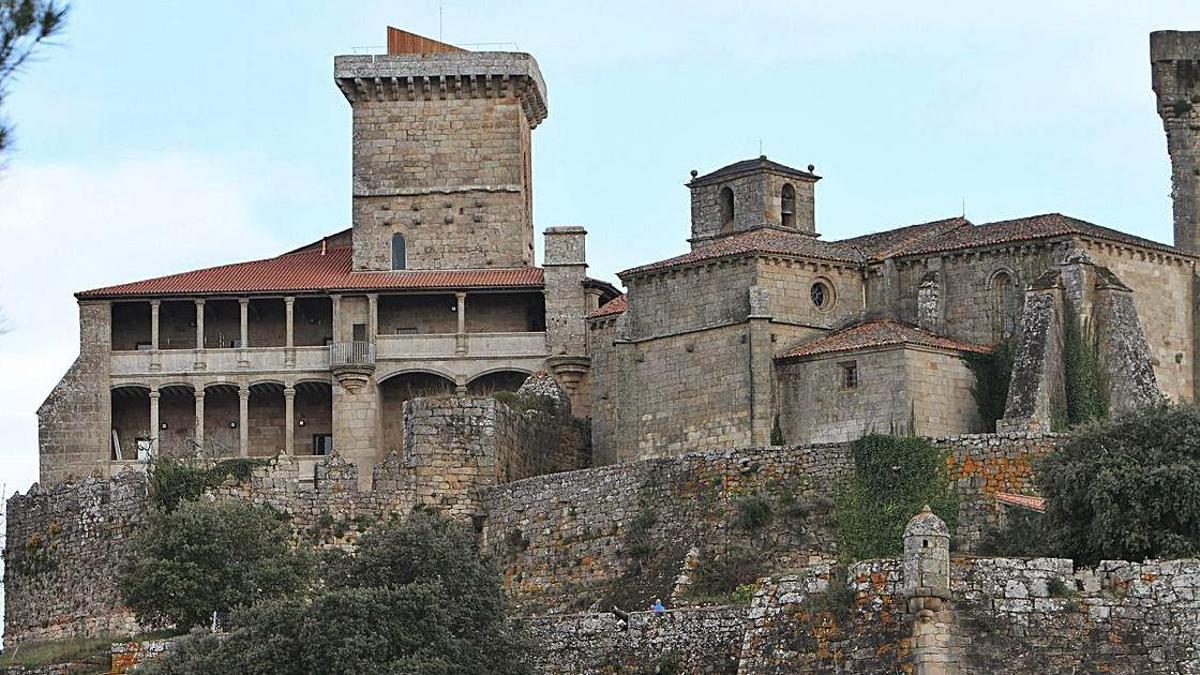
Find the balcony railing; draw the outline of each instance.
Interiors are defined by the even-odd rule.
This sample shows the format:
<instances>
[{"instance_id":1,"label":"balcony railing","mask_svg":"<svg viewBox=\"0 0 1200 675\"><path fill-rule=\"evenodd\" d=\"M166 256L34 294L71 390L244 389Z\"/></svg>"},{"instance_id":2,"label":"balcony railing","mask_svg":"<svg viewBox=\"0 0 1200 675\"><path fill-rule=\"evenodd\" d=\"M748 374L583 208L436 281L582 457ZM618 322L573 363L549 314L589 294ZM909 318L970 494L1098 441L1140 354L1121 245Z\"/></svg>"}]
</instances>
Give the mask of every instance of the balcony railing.
<instances>
[{"instance_id":1,"label":"balcony railing","mask_svg":"<svg viewBox=\"0 0 1200 675\"><path fill-rule=\"evenodd\" d=\"M351 341L353 342L334 343L329 346L329 362L331 368L359 366L374 366L376 362L376 355L375 344L365 341Z\"/></svg>"}]
</instances>

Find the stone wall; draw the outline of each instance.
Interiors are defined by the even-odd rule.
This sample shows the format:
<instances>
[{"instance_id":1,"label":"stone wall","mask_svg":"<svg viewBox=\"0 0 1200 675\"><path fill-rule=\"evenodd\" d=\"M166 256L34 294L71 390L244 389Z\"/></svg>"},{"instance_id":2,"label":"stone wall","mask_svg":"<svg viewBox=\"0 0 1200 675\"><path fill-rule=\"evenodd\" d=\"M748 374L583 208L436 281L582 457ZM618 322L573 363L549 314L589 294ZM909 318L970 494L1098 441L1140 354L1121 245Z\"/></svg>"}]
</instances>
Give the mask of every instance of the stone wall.
<instances>
[{"instance_id":1,"label":"stone wall","mask_svg":"<svg viewBox=\"0 0 1200 675\"><path fill-rule=\"evenodd\" d=\"M842 442L858 438L865 433L907 433L913 413L911 392L906 385L906 348L890 348L828 354L800 361L777 364L780 405L780 425L786 441L796 443ZM857 371L858 383L853 389L842 386L843 367L852 362Z\"/></svg>"},{"instance_id":2,"label":"stone wall","mask_svg":"<svg viewBox=\"0 0 1200 675\"><path fill-rule=\"evenodd\" d=\"M738 545L780 549L776 565L800 564L812 556L836 555L836 538L830 513L836 484L854 470L846 443L797 447L773 447L704 452L539 477L500 485L483 491L483 549L494 555L504 574L506 586L521 607L576 611L617 602L626 609L644 606L656 596L670 597L693 545L705 556L718 556ZM986 531L998 525L1002 513L993 496L998 492L1029 493L1033 490L1031 461L1055 447L1057 435L975 435L934 439L935 444L949 452L947 469L961 500L955 550L968 551ZM775 516L767 528L750 534L735 525L744 498L763 497ZM654 552L636 551L648 536Z\"/></svg>"},{"instance_id":3,"label":"stone wall","mask_svg":"<svg viewBox=\"0 0 1200 675\"><path fill-rule=\"evenodd\" d=\"M40 482L50 483L97 474L110 456L111 398L109 377L111 336L109 303L103 302L80 302L80 355L38 409L40 460Z\"/></svg>"},{"instance_id":4,"label":"stone wall","mask_svg":"<svg viewBox=\"0 0 1200 675\"><path fill-rule=\"evenodd\" d=\"M752 257L719 260L703 265L676 267L660 272L644 273L622 279L628 287L629 307L627 313L628 339L639 340L662 336L667 336L745 321L750 311L748 289L755 284L756 266Z\"/></svg>"},{"instance_id":5,"label":"stone wall","mask_svg":"<svg viewBox=\"0 0 1200 675\"><path fill-rule=\"evenodd\" d=\"M8 500L4 575L5 601L5 643L10 646L24 642L56 639L69 636L132 632L135 626L131 614L121 609L114 577L124 557L130 539L143 524L148 505L144 475L128 471L111 480L92 478L47 489L35 485L24 495L16 495Z\"/></svg>"}]
</instances>

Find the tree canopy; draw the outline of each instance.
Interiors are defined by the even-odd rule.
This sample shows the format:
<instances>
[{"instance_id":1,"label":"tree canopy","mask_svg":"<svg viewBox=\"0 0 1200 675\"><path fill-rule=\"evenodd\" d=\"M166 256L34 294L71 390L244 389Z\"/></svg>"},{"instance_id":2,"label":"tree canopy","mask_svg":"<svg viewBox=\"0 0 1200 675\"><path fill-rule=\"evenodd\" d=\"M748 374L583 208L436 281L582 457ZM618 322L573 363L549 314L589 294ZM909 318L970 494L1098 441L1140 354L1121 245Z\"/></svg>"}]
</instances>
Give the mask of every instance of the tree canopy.
<instances>
[{"instance_id":1,"label":"tree canopy","mask_svg":"<svg viewBox=\"0 0 1200 675\"><path fill-rule=\"evenodd\" d=\"M182 640L180 646L145 670L153 675L188 675L217 672L283 675L318 672L334 675L357 673L416 673L428 675L475 672L505 675L531 672L529 657L531 646L520 630L506 618L507 605L495 566L479 555L474 534L467 526L419 510L405 521L385 523L363 536L355 553L332 552L325 562L322 583L304 598L267 600L235 612L231 634L215 637L201 630Z\"/></svg>"},{"instance_id":2,"label":"tree canopy","mask_svg":"<svg viewBox=\"0 0 1200 675\"><path fill-rule=\"evenodd\" d=\"M173 625L184 629L209 623L213 611L225 612L265 599L295 595L307 584L310 574L310 557L290 543L291 529L278 512L265 507L229 502L212 504L198 501L182 501L174 511L154 511L147 526L133 544L131 554L120 571L119 584L125 602L144 625Z\"/></svg>"},{"instance_id":3,"label":"tree canopy","mask_svg":"<svg viewBox=\"0 0 1200 675\"><path fill-rule=\"evenodd\" d=\"M0 104L3 101L9 81L24 63L29 59L37 45L57 34L65 24L68 8L66 4L52 0L0 0ZM8 149L11 139L11 128L0 119L0 154Z\"/></svg>"}]
</instances>

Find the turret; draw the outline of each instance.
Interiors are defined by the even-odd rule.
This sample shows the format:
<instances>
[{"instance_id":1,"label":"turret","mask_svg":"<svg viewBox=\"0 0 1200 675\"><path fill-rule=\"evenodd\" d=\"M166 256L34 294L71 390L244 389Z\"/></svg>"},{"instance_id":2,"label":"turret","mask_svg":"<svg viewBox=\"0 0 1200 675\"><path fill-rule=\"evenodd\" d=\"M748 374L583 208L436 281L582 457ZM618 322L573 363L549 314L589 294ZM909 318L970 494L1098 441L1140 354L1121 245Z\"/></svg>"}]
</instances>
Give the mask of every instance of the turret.
<instances>
[{"instance_id":1,"label":"turret","mask_svg":"<svg viewBox=\"0 0 1200 675\"><path fill-rule=\"evenodd\" d=\"M1150 52L1152 67L1152 83L1167 139L1168 150L1172 165L1172 191L1174 222L1174 242L1177 247L1195 253L1200 253L1200 31L1157 31L1150 34Z\"/></svg>"},{"instance_id":2,"label":"turret","mask_svg":"<svg viewBox=\"0 0 1200 675\"><path fill-rule=\"evenodd\" d=\"M388 55L335 56L335 81L351 105L353 117L353 265L355 270L443 269L523 267L534 264L531 189L531 131L547 116L546 91L536 60L528 54L511 52L472 52L390 28Z\"/></svg>"},{"instance_id":3,"label":"turret","mask_svg":"<svg viewBox=\"0 0 1200 675\"><path fill-rule=\"evenodd\" d=\"M914 604L923 605L926 598L949 599L949 533L946 523L927 506L910 520L903 533L904 552L902 594L910 600L910 608ZM923 607L936 611L941 607ZM923 608L915 607L913 612Z\"/></svg>"}]
</instances>

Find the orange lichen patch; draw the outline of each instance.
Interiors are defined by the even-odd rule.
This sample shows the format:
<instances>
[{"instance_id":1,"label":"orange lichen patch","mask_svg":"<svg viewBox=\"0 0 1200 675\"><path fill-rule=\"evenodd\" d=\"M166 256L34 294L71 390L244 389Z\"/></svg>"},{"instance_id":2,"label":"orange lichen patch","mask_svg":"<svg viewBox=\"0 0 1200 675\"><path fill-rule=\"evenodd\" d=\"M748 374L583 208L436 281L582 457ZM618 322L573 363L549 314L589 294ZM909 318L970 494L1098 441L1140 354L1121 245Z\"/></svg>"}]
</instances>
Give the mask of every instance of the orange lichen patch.
<instances>
[{"instance_id":1,"label":"orange lichen patch","mask_svg":"<svg viewBox=\"0 0 1200 675\"><path fill-rule=\"evenodd\" d=\"M1107 641L1111 644L1121 644L1124 642L1118 633L1112 632L1107 633Z\"/></svg>"},{"instance_id":2,"label":"orange lichen patch","mask_svg":"<svg viewBox=\"0 0 1200 675\"><path fill-rule=\"evenodd\" d=\"M1148 583L1154 581L1158 578L1154 573L1146 572L1141 575L1141 580Z\"/></svg>"}]
</instances>

